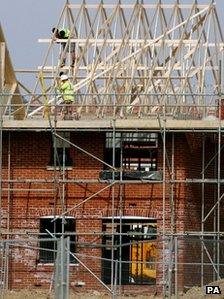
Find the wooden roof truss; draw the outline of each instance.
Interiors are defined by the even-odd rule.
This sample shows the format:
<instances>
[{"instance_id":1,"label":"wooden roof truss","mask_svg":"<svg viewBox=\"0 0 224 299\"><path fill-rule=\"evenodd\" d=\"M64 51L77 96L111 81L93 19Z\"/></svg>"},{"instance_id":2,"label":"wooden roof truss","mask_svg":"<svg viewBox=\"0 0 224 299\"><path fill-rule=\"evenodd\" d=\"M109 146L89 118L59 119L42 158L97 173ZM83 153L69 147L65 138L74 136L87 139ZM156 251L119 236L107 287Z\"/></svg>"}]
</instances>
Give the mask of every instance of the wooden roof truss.
<instances>
[{"instance_id":1,"label":"wooden roof truss","mask_svg":"<svg viewBox=\"0 0 224 299\"><path fill-rule=\"evenodd\" d=\"M196 2L192 4L181 4L178 0L173 4L164 4L160 1L155 4L144 4L142 0L131 4L122 4L120 0L115 4L104 4L102 0L97 4L88 4L84 1L80 4L72 4L66 2L57 25L58 28L69 28L72 32L72 37L67 40L40 39L39 42L50 44L43 65L38 68L44 75L50 92L54 93L59 72L63 70L69 75L75 86L75 90L78 94L80 113L92 113L98 117L108 115L112 113L121 117L136 113L141 117L141 115L148 115L166 105L169 113L176 114L182 107L189 105L198 111L202 105L214 105L217 93L221 90L220 67L223 62L223 38L214 1L203 5ZM59 43L66 43L65 54L72 42L75 43L76 53L76 59L74 68L70 67L71 61L67 60L67 65L61 70L60 52L62 48ZM32 95L27 110L27 118L35 113L30 114L30 106L37 101ZM39 79L34 87L34 94L40 84ZM90 107L96 107L92 111ZM38 103L42 102L39 97Z\"/></svg>"},{"instance_id":2,"label":"wooden roof truss","mask_svg":"<svg viewBox=\"0 0 224 299\"><path fill-rule=\"evenodd\" d=\"M21 95L19 89L18 84L12 65L9 53L3 31L0 23L0 83L1 105L1 114L3 118L6 114L15 119L23 119L25 115L25 109Z\"/></svg>"}]
</instances>

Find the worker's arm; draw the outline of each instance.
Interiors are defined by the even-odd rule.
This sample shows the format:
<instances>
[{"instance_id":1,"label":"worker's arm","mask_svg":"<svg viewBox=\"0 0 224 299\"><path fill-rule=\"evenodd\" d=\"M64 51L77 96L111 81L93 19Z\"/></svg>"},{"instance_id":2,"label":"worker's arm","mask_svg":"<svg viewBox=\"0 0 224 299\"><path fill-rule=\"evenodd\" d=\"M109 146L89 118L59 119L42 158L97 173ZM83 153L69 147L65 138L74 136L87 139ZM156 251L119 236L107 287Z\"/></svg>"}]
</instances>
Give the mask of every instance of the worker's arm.
<instances>
[{"instance_id":1,"label":"worker's arm","mask_svg":"<svg viewBox=\"0 0 224 299\"><path fill-rule=\"evenodd\" d=\"M65 82L64 83L60 85L60 89L62 92L65 91L65 90L70 88L70 82L67 81Z\"/></svg>"}]
</instances>

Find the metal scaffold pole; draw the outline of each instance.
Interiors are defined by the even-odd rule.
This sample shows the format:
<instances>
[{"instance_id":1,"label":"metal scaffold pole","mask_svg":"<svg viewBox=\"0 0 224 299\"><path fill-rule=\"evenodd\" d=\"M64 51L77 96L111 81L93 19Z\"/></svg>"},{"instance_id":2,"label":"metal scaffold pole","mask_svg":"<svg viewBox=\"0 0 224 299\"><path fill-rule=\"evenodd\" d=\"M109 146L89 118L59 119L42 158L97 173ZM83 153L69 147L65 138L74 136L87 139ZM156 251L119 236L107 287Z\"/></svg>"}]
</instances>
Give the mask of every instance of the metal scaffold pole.
<instances>
[{"instance_id":1,"label":"metal scaffold pole","mask_svg":"<svg viewBox=\"0 0 224 299\"><path fill-rule=\"evenodd\" d=\"M220 207L221 187L220 182L221 176L221 146L222 130L221 125L222 113L222 97L221 92L222 92L221 88L222 84L222 78L221 74L222 70L222 65L220 60L219 63L219 118L218 137L218 160L217 179L217 197L218 201L217 210L217 255L217 277L219 280L220 274L220 211Z\"/></svg>"},{"instance_id":2,"label":"metal scaffold pole","mask_svg":"<svg viewBox=\"0 0 224 299\"><path fill-rule=\"evenodd\" d=\"M5 77L5 43L0 42L0 242L3 238L2 237L3 214L2 216L3 211L2 192L2 171L3 145L3 130L2 132L3 124L3 110L4 96L3 94L5 81L4 83ZM4 298L4 290L7 289L8 285L8 251L5 247L3 243L0 243L0 251L2 251L0 265L0 294L1 298Z\"/></svg>"},{"instance_id":3,"label":"metal scaffold pole","mask_svg":"<svg viewBox=\"0 0 224 299\"><path fill-rule=\"evenodd\" d=\"M170 208L170 230L169 249L170 251L169 256L168 277L168 297L171 298L173 291L173 272L175 265L174 266L175 254L175 241L174 237L175 229L175 215L174 194L174 186L175 172L174 168L175 148L175 137L174 133L172 133L171 156L171 174L170 172L171 178L171 182L169 185ZM174 282L175 284L175 279Z\"/></svg>"},{"instance_id":4,"label":"metal scaffold pole","mask_svg":"<svg viewBox=\"0 0 224 299\"><path fill-rule=\"evenodd\" d=\"M166 231L166 157L166 121L165 114L166 116L165 108L166 110L165 103L165 98L164 96L163 115L163 128L161 133L162 137L163 147L163 193L162 203L163 201L162 207L163 211L162 218L162 229L163 235L162 239L163 247L163 290L163 296L167 296L167 265L168 261L167 260L167 256L166 252L167 252L166 244L167 240L165 235Z\"/></svg>"},{"instance_id":5,"label":"metal scaffold pole","mask_svg":"<svg viewBox=\"0 0 224 299\"><path fill-rule=\"evenodd\" d=\"M202 147L202 175L201 194L201 233L202 231L201 244L201 287L205 286L204 285L204 235L203 237L204 229L204 220L203 222L205 211L205 186L204 182L205 176L205 169L204 171L205 165L205 138L206 138L205 134L203 134Z\"/></svg>"},{"instance_id":6,"label":"metal scaffold pole","mask_svg":"<svg viewBox=\"0 0 224 299\"><path fill-rule=\"evenodd\" d=\"M115 259L115 254L114 250L115 242L115 224L114 220L115 214L115 188L113 183L111 193L112 200L111 207L111 212L112 220L111 218L112 224L111 222L112 226L111 231L112 232L111 247L111 289L114 297L114 292L116 291L114 288L114 282L115 284L114 277L116 276L114 271L115 271L114 263ZM115 120L113 120L113 124L112 143L112 165L114 169L113 168L112 177L112 182L114 183L115 179L115 153L116 135L115 124Z\"/></svg>"},{"instance_id":7,"label":"metal scaffold pole","mask_svg":"<svg viewBox=\"0 0 224 299\"><path fill-rule=\"evenodd\" d=\"M120 287L119 291L121 294L122 276L122 250L125 250L123 249L122 248L122 235L123 229L122 231L122 226L123 220L122 222L123 210L123 202L124 198L123 197L124 187L122 183L123 177L123 170L122 172L123 166L123 135L121 132L121 137L120 141L121 145L120 148L120 183L119 188L120 188L119 207L119 229L120 233L119 238L119 246L120 244L119 251L119 267L118 271L119 275L119 287Z\"/></svg>"},{"instance_id":8,"label":"metal scaffold pole","mask_svg":"<svg viewBox=\"0 0 224 299\"><path fill-rule=\"evenodd\" d=\"M6 49L5 44L4 42L0 42L0 238L1 240L2 226L2 156L2 151L3 139L2 141L3 134L2 130L3 124L3 112L4 106L3 108L4 98L3 91L4 93L5 75L5 61Z\"/></svg>"}]
</instances>

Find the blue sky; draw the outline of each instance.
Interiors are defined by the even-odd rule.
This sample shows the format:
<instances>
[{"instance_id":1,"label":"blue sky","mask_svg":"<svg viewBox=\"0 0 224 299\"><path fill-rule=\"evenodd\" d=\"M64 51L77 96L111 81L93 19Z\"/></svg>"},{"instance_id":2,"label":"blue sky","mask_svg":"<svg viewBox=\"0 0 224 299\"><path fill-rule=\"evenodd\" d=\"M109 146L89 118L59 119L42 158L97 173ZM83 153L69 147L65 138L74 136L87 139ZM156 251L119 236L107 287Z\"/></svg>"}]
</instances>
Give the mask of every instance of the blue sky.
<instances>
[{"instance_id":1,"label":"blue sky","mask_svg":"<svg viewBox=\"0 0 224 299\"><path fill-rule=\"evenodd\" d=\"M64 0L0 0L0 19L7 42L11 57L15 68L31 68L35 67L41 63L44 55L43 44L38 44L38 38L46 38L51 36L51 29L58 20L60 13L65 2Z\"/></svg>"},{"instance_id":2,"label":"blue sky","mask_svg":"<svg viewBox=\"0 0 224 299\"><path fill-rule=\"evenodd\" d=\"M66 0L0 0L0 19L7 42L14 68L28 68L32 69L35 68L42 63L47 45L38 43L38 38L49 38L51 35L51 29L57 22L64 4ZM222 18L224 20L224 0L217 0L216 2L220 20L223 26ZM144 0L145 3L156 3L156 0ZM181 3L193 3L193 0L182 0ZM171 3L176 2L171 0L163 0L162 3ZM201 1L199 0L198 3L210 3L211 0L207 0ZM99 1L90 0L86 3L99 3ZM123 3L133 3L133 1L124 0ZM71 3L76 3L81 1L70 0ZM106 3L111 2L113 3L117 1L105 0Z\"/></svg>"}]
</instances>

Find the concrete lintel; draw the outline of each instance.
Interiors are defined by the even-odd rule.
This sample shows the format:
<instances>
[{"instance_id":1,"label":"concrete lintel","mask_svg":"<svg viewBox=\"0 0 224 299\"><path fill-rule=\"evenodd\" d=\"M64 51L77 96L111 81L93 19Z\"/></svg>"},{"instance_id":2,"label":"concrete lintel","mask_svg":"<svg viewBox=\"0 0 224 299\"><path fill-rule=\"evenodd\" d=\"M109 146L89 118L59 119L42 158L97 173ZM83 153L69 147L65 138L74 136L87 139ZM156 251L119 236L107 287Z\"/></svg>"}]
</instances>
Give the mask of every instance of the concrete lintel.
<instances>
[{"instance_id":1,"label":"concrete lintel","mask_svg":"<svg viewBox=\"0 0 224 299\"><path fill-rule=\"evenodd\" d=\"M209 130L217 130L219 127L219 121L217 120L178 120L168 119L165 121L161 119L161 127L164 128L164 124L167 130ZM113 129L113 120L103 119L85 120L79 119L81 120L67 120L65 121L61 120L57 121L57 129L67 129L69 130L82 129L86 130L91 129ZM9 120L5 119L3 122L3 129L8 130L21 130L25 129L36 130L46 130L51 129L48 120L39 119L13 120ZM127 130L133 129L134 130L138 129L142 130L146 129L159 131L160 129L159 123L157 119L117 119L114 123L116 129ZM221 128L224 128L224 119L221 122ZM52 126L54 123L52 120Z\"/></svg>"}]
</instances>

